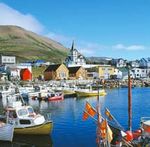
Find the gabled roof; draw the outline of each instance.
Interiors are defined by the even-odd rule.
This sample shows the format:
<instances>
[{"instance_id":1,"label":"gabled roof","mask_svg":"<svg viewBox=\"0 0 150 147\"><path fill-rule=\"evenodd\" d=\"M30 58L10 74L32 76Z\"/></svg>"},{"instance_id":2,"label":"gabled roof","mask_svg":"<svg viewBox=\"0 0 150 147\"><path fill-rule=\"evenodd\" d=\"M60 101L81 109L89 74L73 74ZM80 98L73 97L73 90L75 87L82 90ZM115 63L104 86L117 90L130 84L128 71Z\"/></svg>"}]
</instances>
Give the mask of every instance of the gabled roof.
<instances>
[{"instance_id":1,"label":"gabled roof","mask_svg":"<svg viewBox=\"0 0 150 147\"><path fill-rule=\"evenodd\" d=\"M70 75L71 74L76 73L81 67L82 66L77 66L75 67L68 67Z\"/></svg>"},{"instance_id":2,"label":"gabled roof","mask_svg":"<svg viewBox=\"0 0 150 147\"><path fill-rule=\"evenodd\" d=\"M45 71L46 72L52 71L56 71L59 67L61 64L56 64L52 65L49 65Z\"/></svg>"}]
</instances>

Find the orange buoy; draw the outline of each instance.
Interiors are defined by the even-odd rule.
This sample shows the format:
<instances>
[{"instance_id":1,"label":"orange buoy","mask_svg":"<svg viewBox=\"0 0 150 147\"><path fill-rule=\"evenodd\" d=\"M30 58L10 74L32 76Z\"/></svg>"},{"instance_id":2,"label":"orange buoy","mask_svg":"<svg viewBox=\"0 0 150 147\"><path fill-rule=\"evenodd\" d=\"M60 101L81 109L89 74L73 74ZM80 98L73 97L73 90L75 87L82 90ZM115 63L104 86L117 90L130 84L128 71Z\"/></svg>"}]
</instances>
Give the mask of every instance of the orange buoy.
<instances>
[{"instance_id":1,"label":"orange buoy","mask_svg":"<svg viewBox=\"0 0 150 147\"><path fill-rule=\"evenodd\" d=\"M133 139L133 135L131 131L126 131L127 136L126 134L126 140L128 141L132 141Z\"/></svg>"}]
</instances>

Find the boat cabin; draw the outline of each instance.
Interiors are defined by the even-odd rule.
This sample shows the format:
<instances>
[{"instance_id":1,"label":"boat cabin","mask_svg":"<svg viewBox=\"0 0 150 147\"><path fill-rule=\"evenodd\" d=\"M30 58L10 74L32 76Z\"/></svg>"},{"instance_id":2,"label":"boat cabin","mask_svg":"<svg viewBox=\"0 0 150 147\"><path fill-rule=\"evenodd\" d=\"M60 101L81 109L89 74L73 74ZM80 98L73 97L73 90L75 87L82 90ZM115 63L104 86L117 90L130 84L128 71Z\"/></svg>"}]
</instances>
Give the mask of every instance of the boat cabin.
<instances>
[{"instance_id":1,"label":"boat cabin","mask_svg":"<svg viewBox=\"0 0 150 147\"><path fill-rule=\"evenodd\" d=\"M31 106L21 106L19 107L14 108L12 107L13 108L10 107L6 109L6 113L8 117L8 120L7 121L16 125L17 126L22 127L20 126L24 127L28 126L37 125L43 123L44 123L45 119L44 116L40 115L41 114L36 114Z\"/></svg>"}]
</instances>

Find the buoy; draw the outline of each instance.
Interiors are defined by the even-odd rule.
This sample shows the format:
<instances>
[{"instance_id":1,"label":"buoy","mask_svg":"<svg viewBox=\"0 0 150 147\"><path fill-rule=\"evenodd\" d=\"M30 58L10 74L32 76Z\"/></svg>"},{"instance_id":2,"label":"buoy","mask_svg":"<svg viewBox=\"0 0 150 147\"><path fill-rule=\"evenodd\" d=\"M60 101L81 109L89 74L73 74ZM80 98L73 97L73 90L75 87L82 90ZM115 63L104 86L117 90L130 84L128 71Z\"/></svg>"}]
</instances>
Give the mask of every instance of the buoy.
<instances>
[{"instance_id":1,"label":"buoy","mask_svg":"<svg viewBox=\"0 0 150 147\"><path fill-rule=\"evenodd\" d=\"M133 135L131 131L126 131L127 136L126 134L126 140L128 141L132 141L133 139Z\"/></svg>"}]
</instances>

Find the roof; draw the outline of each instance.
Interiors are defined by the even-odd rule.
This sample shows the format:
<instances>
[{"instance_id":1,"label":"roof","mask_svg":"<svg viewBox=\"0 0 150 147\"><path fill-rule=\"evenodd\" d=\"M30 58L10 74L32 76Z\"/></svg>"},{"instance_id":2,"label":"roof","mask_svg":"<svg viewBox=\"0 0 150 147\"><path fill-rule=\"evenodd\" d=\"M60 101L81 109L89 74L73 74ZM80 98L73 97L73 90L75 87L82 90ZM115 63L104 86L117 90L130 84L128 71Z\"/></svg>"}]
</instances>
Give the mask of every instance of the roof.
<instances>
[{"instance_id":1,"label":"roof","mask_svg":"<svg viewBox=\"0 0 150 147\"><path fill-rule=\"evenodd\" d=\"M56 71L61 64L55 64L53 65L49 65L45 71L46 72L52 71Z\"/></svg>"},{"instance_id":2,"label":"roof","mask_svg":"<svg viewBox=\"0 0 150 147\"><path fill-rule=\"evenodd\" d=\"M128 69L125 67L120 67L122 68L117 68L122 72L128 72Z\"/></svg>"},{"instance_id":3,"label":"roof","mask_svg":"<svg viewBox=\"0 0 150 147\"><path fill-rule=\"evenodd\" d=\"M77 66L75 67L69 67L68 70L69 68L69 73L72 74L77 72L81 67L82 66Z\"/></svg>"}]
</instances>

